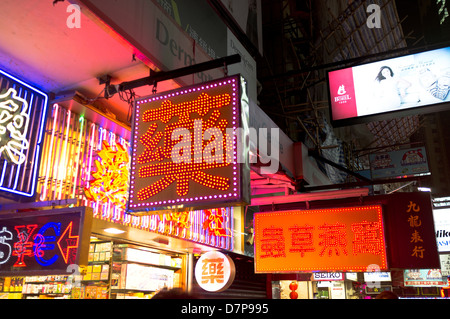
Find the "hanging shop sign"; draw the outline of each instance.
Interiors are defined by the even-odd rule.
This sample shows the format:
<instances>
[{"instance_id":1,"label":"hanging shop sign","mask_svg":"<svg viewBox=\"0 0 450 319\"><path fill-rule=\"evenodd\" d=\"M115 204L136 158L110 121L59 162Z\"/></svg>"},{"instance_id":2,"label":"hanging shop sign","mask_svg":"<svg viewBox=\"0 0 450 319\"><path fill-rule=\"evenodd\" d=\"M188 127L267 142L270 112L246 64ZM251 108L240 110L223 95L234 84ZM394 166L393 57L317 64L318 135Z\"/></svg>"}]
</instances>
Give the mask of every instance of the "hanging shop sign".
<instances>
[{"instance_id":1,"label":"hanging shop sign","mask_svg":"<svg viewBox=\"0 0 450 319\"><path fill-rule=\"evenodd\" d=\"M23 81L1 70L0 71L0 81L1 85L0 102L0 157L2 164L0 168L0 191L8 192L18 196L34 197L35 191L42 146L42 136L44 128L47 110L48 100L48 96L39 90Z\"/></svg>"},{"instance_id":2,"label":"hanging shop sign","mask_svg":"<svg viewBox=\"0 0 450 319\"><path fill-rule=\"evenodd\" d=\"M433 217L431 197L430 193L419 192L413 193L397 193L387 196L388 199L384 216L385 221L389 235L389 250L390 254L389 264L391 268L410 269L432 269L440 267Z\"/></svg>"},{"instance_id":3,"label":"hanging shop sign","mask_svg":"<svg viewBox=\"0 0 450 319\"><path fill-rule=\"evenodd\" d=\"M416 147L418 148L407 149L396 151L381 153L370 154L369 156L371 172L371 177L375 179L380 178L387 178L405 176L412 176L422 174L429 174L429 168L425 147Z\"/></svg>"},{"instance_id":4,"label":"hanging shop sign","mask_svg":"<svg viewBox=\"0 0 450 319\"><path fill-rule=\"evenodd\" d=\"M450 99L450 47L379 61L343 69L328 72L328 82L331 117L334 126L338 126L363 122L383 118L379 115L396 111L400 115L423 112L422 113L434 112L448 108L448 103Z\"/></svg>"},{"instance_id":5,"label":"hanging shop sign","mask_svg":"<svg viewBox=\"0 0 450 319\"><path fill-rule=\"evenodd\" d=\"M203 289L210 292L220 292L226 290L234 281L236 270L233 260L228 256L218 251L211 251L202 255L198 260L195 267L195 278L199 286Z\"/></svg>"},{"instance_id":6,"label":"hanging shop sign","mask_svg":"<svg viewBox=\"0 0 450 319\"><path fill-rule=\"evenodd\" d=\"M128 209L133 212L140 211L148 212L166 209L207 206L213 207L233 205L248 201L249 183L248 158L242 150L244 133L237 129L247 126L248 119L242 119L241 104L241 90L242 83L240 76L233 76L140 99L136 101L132 132L131 177Z\"/></svg>"},{"instance_id":7,"label":"hanging shop sign","mask_svg":"<svg viewBox=\"0 0 450 319\"><path fill-rule=\"evenodd\" d=\"M448 278L443 277L440 269L405 269L404 272L404 282L405 286L421 287L440 286L448 286Z\"/></svg>"},{"instance_id":8,"label":"hanging shop sign","mask_svg":"<svg viewBox=\"0 0 450 319\"><path fill-rule=\"evenodd\" d=\"M262 273L309 271L365 271L370 265L375 264L379 265L380 269L387 269L387 263L384 230L381 205L372 205L372 206L296 211L289 211L266 213L257 213L254 218L255 238L255 272Z\"/></svg>"},{"instance_id":9,"label":"hanging shop sign","mask_svg":"<svg viewBox=\"0 0 450 319\"><path fill-rule=\"evenodd\" d=\"M84 207L73 208L27 213L21 213L0 215L0 275L29 275L62 274L70 272L69 266L73 264L86 266L88 257L89 240L92 218L92 211Z\"/></svg>"}]
</instances>

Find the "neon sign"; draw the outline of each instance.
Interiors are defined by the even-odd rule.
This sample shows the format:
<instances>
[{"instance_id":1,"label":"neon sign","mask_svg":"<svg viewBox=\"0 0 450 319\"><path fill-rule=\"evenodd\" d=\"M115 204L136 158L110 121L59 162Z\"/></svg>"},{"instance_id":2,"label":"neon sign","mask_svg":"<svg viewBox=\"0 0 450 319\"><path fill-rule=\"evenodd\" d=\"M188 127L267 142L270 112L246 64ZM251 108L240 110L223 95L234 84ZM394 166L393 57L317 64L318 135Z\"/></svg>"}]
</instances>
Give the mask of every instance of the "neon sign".
<instances>
[{"instance_id":1,"label":"neon sign","mask_svg":"<svg viewBox=\"0 0 450 319\"><path fill-rule=\"evenodd\" d=\"M42 145L42 136L44 128L47 110L48 96L30 85L5 72L0 69L0 79L3 89L0 95L0 159L4 160L0 168L0 190L22 196L30 197L34 196Z\"/></svg>"},{"instance_id":2,"label":"neon sign","mask_svg":"<svg viewBox=\"0 0 450 319\"><path fill-rule=\"evenodd\" d=\"M123 211L119 211L108 215L98 217L105 220L139 229L158 233L169 236L178 238L211 246L222 249L233 250L233 212L235 208L231 207L222 207L214 209L177 212L163 214L159 214L136 216L128 214Z\"/></svg>"},{"instance_id":3,"label":"neon sign","mask_svg":"<svg viewBox=\"0 0 450 319\"><path fill-rule=\"evenodd\" d=\"M82 240L89 240L91 213L86 213L82 207L73 209L57 210L43 213L4 215L0 217L0 274L9 274L21 272L39 274L65 272L69 264L82 264L87 257L87 249L84 254L81 248Z\"/></svg>"},{"instance_id":4,"label":"neon sign","mask_svg":"<svg viewBox=\"0 0 450 319\"><path fill-rule=\"evenodd\" d=\"M136 101L133 131L130 196L129 211L154 210L160 208L170 208L177 204L191 207L228 202L237 203L241 201L241 167L238 163L237 145L239 140L236 131L240 124L240 77L236 76L168 92Z\"/></svg>"},{"instance_id":5,"label":"neon sign","mask_svg":"<svg viewBox=\"0 0 450 319\"><path fill-rule=\"evenodd\" d=\"M127 149L119 143L116 144L115 149L106 141L104 140L102 144L103 148L97 153L101 160L100 161L96 160L95 165L97 170L91 174L95 178L90 183L88 187L85 187L85 193L87 198L93 201L108 202L121 208L125 209L128 194L129 158Z\"/></svg>"},{"instance_id":6,"label":"neon sign","mask_svg":"<svg viewBox=\"0 0 450 319\"><path fill-rule=\"evenodd\" d=\"M275 272L312 271L330 271L337 270L346 271L350 270L359 271L366 270L369 265L376 264L382 269L387 269L387 263L381 205L372 206L298 211L293 211L255 214L255 269L256 273Z\"/></svg>"},{"instance_id":7,"label":"neon sign","mask_svg":"<svg viewBox=\"0 0 450 319\"><path fill-rule=\"evenodd\" d=\"M29 122L29 117L27 113L28 107L27 101L19 97L16 90L10 87L5 94L0 94L0 154L8 160L18 165L23 164L25 160L24 150L28 149L29 144L27 137Z\"/></svg>"}]
</instances>

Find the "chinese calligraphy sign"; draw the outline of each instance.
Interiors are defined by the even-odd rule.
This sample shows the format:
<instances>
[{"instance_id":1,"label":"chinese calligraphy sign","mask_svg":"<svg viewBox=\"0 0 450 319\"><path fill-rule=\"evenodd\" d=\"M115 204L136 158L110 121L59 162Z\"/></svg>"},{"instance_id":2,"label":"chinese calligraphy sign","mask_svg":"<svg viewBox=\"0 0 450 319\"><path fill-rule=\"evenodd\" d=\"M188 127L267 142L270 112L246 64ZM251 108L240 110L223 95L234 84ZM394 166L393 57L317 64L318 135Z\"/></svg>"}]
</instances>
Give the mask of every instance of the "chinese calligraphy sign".
<instances>
[{"instance_id":1,"label":"chinese calligraphy sign","mask_svg":"<svg viewBox=\"0 0 450 319\"><path fill-rule=\"evenodd\" d=\"M207 291L214 292L222 291L228 288L232 283L234 279L236 270L233 260L228 256L218 251L211 251L204 254L199 258L195 267L195 278L200 287Z\"/></svg>"},{"instance_id":2,"label":"chinese calligraphy sign","mask_svg":"<svg viewBox=\"0 0 450 319\"><path fill-rule=\"evenodd\" d=\"M300 211L291 211L255 214L255 271L259 273L272 272L351 270L358 271L365 271L370 264L377 264L382 269L387 269L387 263L381 205L372 205L372 206Z\"/></svg>"},{"instance_id":3,"label":"chinese calligraphy sign","mask_svg":"<svg viewBox=\"0 0 450 319\"><path fill-rule=\"evenodd\" d=\"M240 125L240 88L239 77L235 76L216 81L180 89L141 99L136 104L133 128L133 138L131 160L131 180L129 210L134 211L144 210L149 208L168 207L175 205L190 205L202 203L240 202L240 167L237 162L237 137L234 130Z\"/></svg>"},{"instance_id":4,"label":"chinese calligraphy sign","mask_svg":"<svg viewBox=\"0 0 450 319\"><path fill-rule=\"evenodd\" d=\"M24 151L28 149L29 145L27 138L29 123L28 106L27 101L19 97L15 89L9 88L7 92L0 95L0 154L9 161L19 165L19 164L23 164L26 158Z\"/></svg>"},{"instance_id":5,"label":"chinese calligraphy sign","mask_svg":"<svg viewBox=\"0 0 450 319\"><path fill-rule=\"evenodd\" d=\"M408 217L407 221L411 230L411 234L410 243L412 243L411 256L423 259L424 255L425 249L420 243L424 240L421 238L419 230L420 230L422 223L419 213L420 213L420 206L414 202L410 201L407 207L406 212Z\"/></svg>"},{"instance_id":6,"label":"chinese calligraphy sign","mask_svg":"<svg viewBox=\"0 0 450 319\"><path fill-rule=\"evenodd\" d=\"M42 137L44 132L47 115L48 101L48 95L20 79L0 69L0 81L2 84L0 91L0 159L2 163L0 170L0 191L4 191L19 196L34 197L36 190L36 184L39 172L41 154L44 142Z\"/></svg>"}]
</instances>

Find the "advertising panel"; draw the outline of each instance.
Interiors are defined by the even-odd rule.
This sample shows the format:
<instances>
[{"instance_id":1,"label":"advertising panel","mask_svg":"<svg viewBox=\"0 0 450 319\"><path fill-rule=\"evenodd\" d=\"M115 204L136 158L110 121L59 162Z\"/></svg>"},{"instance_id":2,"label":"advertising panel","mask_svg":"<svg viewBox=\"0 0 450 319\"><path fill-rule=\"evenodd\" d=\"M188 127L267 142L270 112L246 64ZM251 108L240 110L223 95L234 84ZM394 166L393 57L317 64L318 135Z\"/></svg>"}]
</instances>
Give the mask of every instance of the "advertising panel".
<instances>
[{"instance_id":1,"label":"advertising panel","mask_svg":"<svg viewBox=\"0 0 450 319\"><path fill-rule=\"evenodd\" d=\"M418 147L414 148L382 153L370 154L369 156L371 171L371 176L373 179L382 178L386 178L404 176L409 176L429 173L429 167L425 147Z\"/></svg>"},{"instance_id":2,"label":"advertising panel","mask_svg":"<svg viewBox=\"0 0 450 319\"><path fill-rule=\"evenodd\" d=\"M190 207L211 207L236 205L248 200L249 186L248 153L243 151L245 132L238 129L248 127L248 118L241 109L241 79L238 75L218 80L155 95L137 100L132 129L131 176L128 210L133 211L152 211Z\"/></svg>"},{"instance_id":3,"label":"advertising panel","mask_svg":"<svg viewBox=\"0 0 450 319\"><path fill-rule=\"evenodd\" d=\"M404 272L404 283L406 287L420 287L443 286L447 286L448 282L447 278L443 278L442 274L440 269L405 269Z\"/></svg>"},{"instance_id":4,"label":"advertising panel","mask_svg":"<svg viewBox=\"0 0 450 319\"><path fill-rule=\"evenodd\" d=\"M18 275L22 276L29 275L63 274L70 272L68 268L71 264L86 265L88 258L89 238L91 230L92 214L90 208L79 207L30 213L21 213L0 215L0 275Z\"/></svg>"},{"instance_id":5,"label":"advertising panel","mask_svg":"<svg viewBox=\"0 0 450 319\"><path fill-rule=\"evenodd\" d=\"M318 271L366 271L371 265L376 264L381 269L387 269L386 249L381 205L312 210L275 212L269 213L256 213L254 218L255 240L255 273L280 273Z\"/></svg>"},{"instance_id":6,"label":"advertising panel","mask_svg":"<svg viewBox=\"0 0 450 319\"><path fill-rule=\"evenodd\" d=\"M437 244L439 253L450 252L450 208L443 208L439 209L433 209L434 226L435 226Z\"/></svg>"},{"instance_id":7,"label":"advertising panel","mask_svg":"<svg viewBox=\"0 0 450 319\"><path fill-rule=\"evenodd\" d=\"M372 120L379 114L402 111L403 115L424 112L433 112L446 107L445 103L450 101L450 47L438 49L375 62L348 68L328 72L329 92L332 123L335 126L357 123Z\"/></svg>"}]
</instances>

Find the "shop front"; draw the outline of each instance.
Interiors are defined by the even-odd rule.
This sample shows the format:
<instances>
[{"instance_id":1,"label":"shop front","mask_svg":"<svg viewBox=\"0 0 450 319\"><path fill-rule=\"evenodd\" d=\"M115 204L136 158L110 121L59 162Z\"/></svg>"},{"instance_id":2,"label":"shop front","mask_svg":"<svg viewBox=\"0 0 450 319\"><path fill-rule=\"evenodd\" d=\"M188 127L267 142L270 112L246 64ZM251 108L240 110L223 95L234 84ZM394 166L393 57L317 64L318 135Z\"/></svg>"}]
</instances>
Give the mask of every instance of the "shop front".
<instances>
[{"instance_id":1,"label":"shop front","mask_svg":"<svg viewBox=\"0 0 450 319\"><path fill-rule=\"evenodd\" d=\"M26 146L18 150L13 140L5 146L5 153L12 157L3 164L2 185L9 190L10 202L1 205L2 247L0 269L0 291L2 299L60 298L67 299L150 298L161 289L180 288L187 291L195 290L194 266L198 258L207 251L217 250L233 254L237 264L241 263L243 225L241 224L243 208L231 206L196 210L167 209L159 213L127 214L126 207L128 197L130 158L130 128L94 110L85 108L73 101L55 103L47 108L47 96L23 92L34 88L25 86L17 91L19 80L12 77L1 82L12 87L2 98L2 105L16 107L13 111L17 113L14 123L24 123L20 136L30 136L20 141ZM83 211L83 217L73 225L56 218L74 210ZM24 195L35 200L21 202ZM34 99L34 104L18 96ZM35 107L38 102L43 104L42 108ZM240 284L250 282L245 277ZM265 287L257 287L265 293ZM23 163L32 162L32 167ZM245 260L244 266L251 261Z\"/></svg>"}]
</instances>

